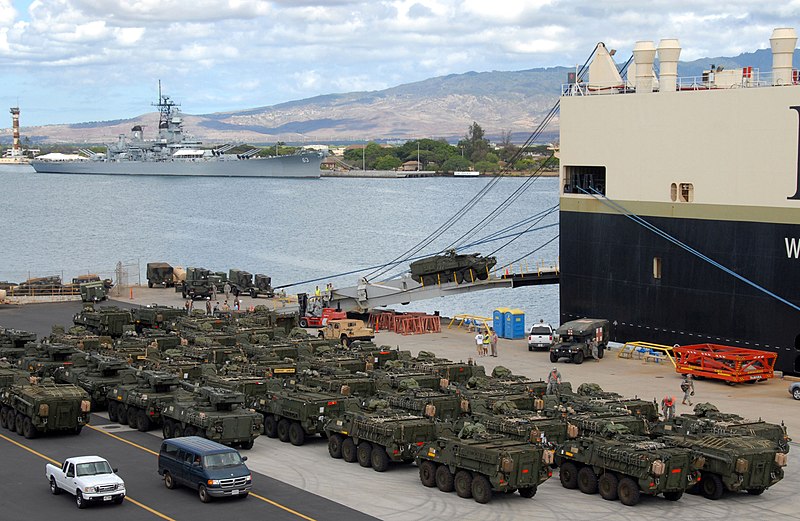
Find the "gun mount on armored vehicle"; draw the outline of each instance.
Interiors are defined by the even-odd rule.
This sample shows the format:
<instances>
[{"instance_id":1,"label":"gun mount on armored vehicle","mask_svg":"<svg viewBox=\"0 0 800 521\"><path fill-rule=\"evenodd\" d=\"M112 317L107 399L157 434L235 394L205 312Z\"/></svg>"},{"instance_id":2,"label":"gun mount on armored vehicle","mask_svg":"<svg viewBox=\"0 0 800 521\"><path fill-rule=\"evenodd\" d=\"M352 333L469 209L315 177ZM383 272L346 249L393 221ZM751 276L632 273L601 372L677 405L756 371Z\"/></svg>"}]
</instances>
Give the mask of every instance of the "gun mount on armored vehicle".
<instances>
[{"instance_id":1,"label":"gun mount on armored vehicle","mask_svg":"<svg viewBox=\"0 0 800 521\"><path fill-rule=\"evenodd\" d=\"M463 283L478 280L487 280L491 269L496 265L497 261L495 257L481 257L480 253L466 254L457 254L455 250L449 250L441 255L436 255L415 261L410 264L411 275L412 279L426 286L452 282Z\"/></svg>"},{"instance_id":2,"label":"gun mount on armored vehicle","mask_svg":"<svg viewBox=\"0 0 800 521\"><path fill-rule=\"evenodd\" d=\"M29 343L26 347L26 352L20 361L20 367L24 368L30 373L36 376L47 377L53 376L54 371L59 368L73 365L72 359L78 352L76 348L67 344L53 343Z\"/></svg>"},{"instance_id":3,"label":"gun mount on armored vehicle","mask_svg":"<svg viewBox=\"0 0 800 521\"><path fill-rule=\"evenodd\" d=\"M0 358L6 358L10 360L21 358L25 353L25 348L26 344L36 342L37 338L36 333L14 329L9 329L0 327Z\"/></svg>"},{"instance_id":4,"label":"gun mount on armored vehicle","mask_svg":"<svg viewBox=\"0 0 800 521\"><path fill-rule=\"evenodd\" d=\"M125 326L132 324L131 312L115 306L96 307L91 304L86 304L81 312L77 313L73 318L73 323L78 326L82 326L92 333L114 337L119 337L123 335Z\"/></svg>"},{"instance_id":5,"label":"gun mount on armored vehicle","mask_svg":"<svg viewBox=\"0 0 800 521\"><path fill-rule=\"evenodd\" d=\"M107 396L110 389L115 386L128 382L135 381L134 371L125 360L93 353L75 356L73 365L57 368L53 375L56 382L74 384L85 390L90 395L92 411L98 411L107 409Z\"/></svg>"},{"instance_id":6,"label":"gun mount on armored vehicle","mask_svg":"<svg viewBox=\"0 0 800 521\"><path fill-rule=\"evenodd\" d=\"M186 315L186 311L178 308L153 304L154 305L142 306L131 309L132 319L138 334L142 334L143 329L160 329L172 331L176 329L177 318Z\"/></svg>"}]
</instances>

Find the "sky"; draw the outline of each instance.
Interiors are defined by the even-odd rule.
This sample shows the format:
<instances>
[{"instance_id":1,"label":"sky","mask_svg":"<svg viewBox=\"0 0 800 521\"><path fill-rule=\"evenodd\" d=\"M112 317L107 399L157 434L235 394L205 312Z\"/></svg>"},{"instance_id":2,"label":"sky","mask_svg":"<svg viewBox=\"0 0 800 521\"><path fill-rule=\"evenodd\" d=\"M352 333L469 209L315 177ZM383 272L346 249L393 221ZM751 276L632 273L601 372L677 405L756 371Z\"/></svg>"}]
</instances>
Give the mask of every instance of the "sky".
<instances>
[{"instance_id":1,"label":"sky","mask_svg":"<svg viewBox=\"0 0 800 521\"><path fill-rule=\"evenodd\" d=\"M22 126L124 119L152 111L160 78L163 90L188 114L203 114L267 106L326 94L381 89L443 75L473 71L512 71L543 67L582 64L599 40L627 59L636 40L681 39L682 60L735 55L768 47L772 28L800 26L800 0L781 1L729 0L616 1L578 0L32 0L0 0L0 107L21 106Z\"/></svg>"}]
</instances>

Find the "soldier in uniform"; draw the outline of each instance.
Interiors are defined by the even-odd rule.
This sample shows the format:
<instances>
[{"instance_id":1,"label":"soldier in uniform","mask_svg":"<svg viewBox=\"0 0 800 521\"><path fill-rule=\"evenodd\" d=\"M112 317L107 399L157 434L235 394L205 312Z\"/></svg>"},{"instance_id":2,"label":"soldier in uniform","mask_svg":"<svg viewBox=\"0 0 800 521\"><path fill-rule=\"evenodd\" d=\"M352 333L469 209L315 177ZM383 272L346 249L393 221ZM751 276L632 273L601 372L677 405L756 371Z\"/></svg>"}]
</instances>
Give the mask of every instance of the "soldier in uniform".
<instances>
[{"instance_id":1,"label":"soldier in uniform","mask_svg":"<svg viewBox=\"0 0 800 521\"><path fill-rule=\"evenodd\" d=\"M693 405L690 396L694 396L694 387L692 378L690 374L685 374L681 383L680 387L684 394L682 404L686 404L688 400L688 405Z\"/></svg>"},{"instance_id":2,"label":"soldier in uniform","mask_svg":"<svg viewBox=\"0 0 800 521\"><path fill-rule=\"evenodd\" d=\"M557 385L561 383L561 375L557 368L553 367L551 371L548 375L546 379L547 386L546 390L546 394L549 395L554 394L557 389Z\"/></svg>"},{"instance_id":3,"label":"soldier in uniform","mask_svg":"<svg viewBox=\"0 0 800 521\"><path fill-rule=\"evenodd\" d=\"M665 396L662 400L661 404L662 412L665 420L669 420L674 418L676 409L675 404L675 398L672 396Z\"/></svg>"}]
</instances>

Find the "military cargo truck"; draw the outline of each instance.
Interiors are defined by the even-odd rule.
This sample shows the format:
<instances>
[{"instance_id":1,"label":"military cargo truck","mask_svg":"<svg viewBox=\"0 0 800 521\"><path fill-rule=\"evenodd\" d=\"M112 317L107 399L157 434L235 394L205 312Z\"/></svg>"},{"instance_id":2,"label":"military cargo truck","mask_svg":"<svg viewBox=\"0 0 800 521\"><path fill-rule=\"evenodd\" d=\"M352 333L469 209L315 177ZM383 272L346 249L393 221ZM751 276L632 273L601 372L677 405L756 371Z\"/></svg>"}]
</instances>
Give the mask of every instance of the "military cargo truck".
<instances>
[{"instance_id":1,"label":"military cargo truck","mask_svg":"<svg viewBox=\"0 0 800 521\"><path fill-rule=\"evenodd\" d=\"M213 290L213 284L209 277L210 271L204 268L188 267L186 271L186 277L183 283L181 290L183 298L189 298L193 299L211 297Z\"/></svg>"},{"instance_id":2,"label":"military cargo truck","mask_svg":"<svg viewBox=\"0 0 800 521\"><path fill-rule=\"evenodd\" d=\"M89 282L80 284L79 289L82 302L99 302L107 299L108 298L105 284L101 281L96 281L94 282Z\"/></svg>"},{"instance_id":3,"label":"military cargo truck","mask_svg":"<svg viewBox=\"0 0 800 521\"><path fill-rule=\"evenodd\" d=\"M348 346L355 340L372 340L374 337L374 330L366 326L363 321L355 319L340 319L338 320L330 320L324 328L320 329L318 336L327 340L332 340L340 342L343 346Z\"/></svg>"},{"instance_id":4,"label":"military cargo truck","mask_svg":"<svg viewBox=\"0 0 800 521\"><path fill-rule=\"evenodd\" d=\"M610 326L608 320L583 318L562 324L556 331L556 339L550 349L550 362L555 363L561 358L567 358L576 364L582 363L584 359L592 357L592 346L597 345L597 358L602 359L609 340Z\"/></svg>"},{"instance_id":5,"label":"military cargo truck","mask_svg":"<svg viewBox=\"0 0 800 521\"><path fill-rule=\"evenodd\" d=\"M110 389L117 385L135 381L134 371L125 360L106 356L93 353L74 358L74 364L56 369L54 373L55 382L75 384L85 390L90 395L92 411L98 411L107 409L107 396Z\"/></svg>"},{"instance_id":6,"label":"military cargo truck","mask_svg":"<svg viewBox=\"0 0 800 521\"><path fill-rule=\"evenodd\" d=\"M122 336L126 325L132 324L131 315L129 311L121 309L115 306L95 307L91 304L86 304L81 312L77 313L73 318L73 323L86 329L95 334L116 337Z\"/></svg>"},{"instance_id":7,"label":"military cargo truck","mask_svg":"<svg viewBox=\"0 0 800 521\"><path fill-rule=\"evenodd\" d=\"M170 264L162 262L153 262L147 264L147 271L148 287L152 288L155 285L163 285L166 287L174 286L174 269Z\"/></svg>"},{"instance_id":8,"label":"military cargo truck","mask_svg":"<svg viewBox=\"0 0 800 521\"><path fill-rule=\"evenodd\" d=\"M231 287L231 292L234 296L238 296L241 294L247 294L253 286L253 275L246 271L235 269L229 269L228 282Z\"/></svg>"},{"instance_id":9,"label":"military cargo truck","mask_svg":"<svg viewBox=\"0 0 800 521\"><path fill-rule=\"evenodd\" d=\"M176 376L168 372L151 370L143 370L136 373L136 383L114 386L108 393L107 398L109 420L125 425L126 424L143 432L162 424L162 412L166 404L175 400L179 391L180 381Z\"/></svg>"},{"instance_id":10,"label":"military cargo truck","mask_svg":"<svg viewBox=\"0 0 800 521\"><path fill-rule=\"evenodd\" d=\"M548 479L552 473L549 466L553 461L553 451L544 449L540 446L499 435L488 434L485 430L478 429L471 435L468 425L456 436L445 436L422 445L416 458L421 483L427 487L437 487L444 492L456 491L459 497L466 498L472 497L476 502L484 504L490 502L493 492L511 493L517 490L522 497L531 498L536 494L539 485Z\"/></svg>"},{"instance_id":11,"label":"military cargo truck","mask_svg":"<svg viewBox=\"0 0 800 521\"><path fill-rule=\"evenodd\" d=\"M441 255L436 255L415 261L410 264L411 275L412 279L426 286L451 282L462 283L488 279L490 271L497 263L496 257L481 257L480 253L466 254L457 254L454 248Z\"/></svg>"}]
</instances>

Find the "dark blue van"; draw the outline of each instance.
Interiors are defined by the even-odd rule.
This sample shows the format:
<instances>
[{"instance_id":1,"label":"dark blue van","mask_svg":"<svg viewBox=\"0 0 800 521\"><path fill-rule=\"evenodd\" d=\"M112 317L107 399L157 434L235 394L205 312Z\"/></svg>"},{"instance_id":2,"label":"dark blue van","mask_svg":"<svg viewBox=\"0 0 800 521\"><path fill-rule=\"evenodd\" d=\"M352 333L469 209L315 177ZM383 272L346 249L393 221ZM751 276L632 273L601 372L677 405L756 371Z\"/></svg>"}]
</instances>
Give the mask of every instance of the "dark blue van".
<instances>
[{"instance_id":1,"label":"dark blue van","mask_svg":"<svg viewBox=\"0 0 800 521\"><path fill-rule=\"evenodd\" d=\"M164 439L158 457L158 472L163 478L167 488L172 489L180 484L196 490L201 500L205 503L216 497L234 496L242 498L248 495L252 485L251 473L245 464L247 457L241 457L238 451L210 440L196 436Z\"/></svg>"}]
</instances>

